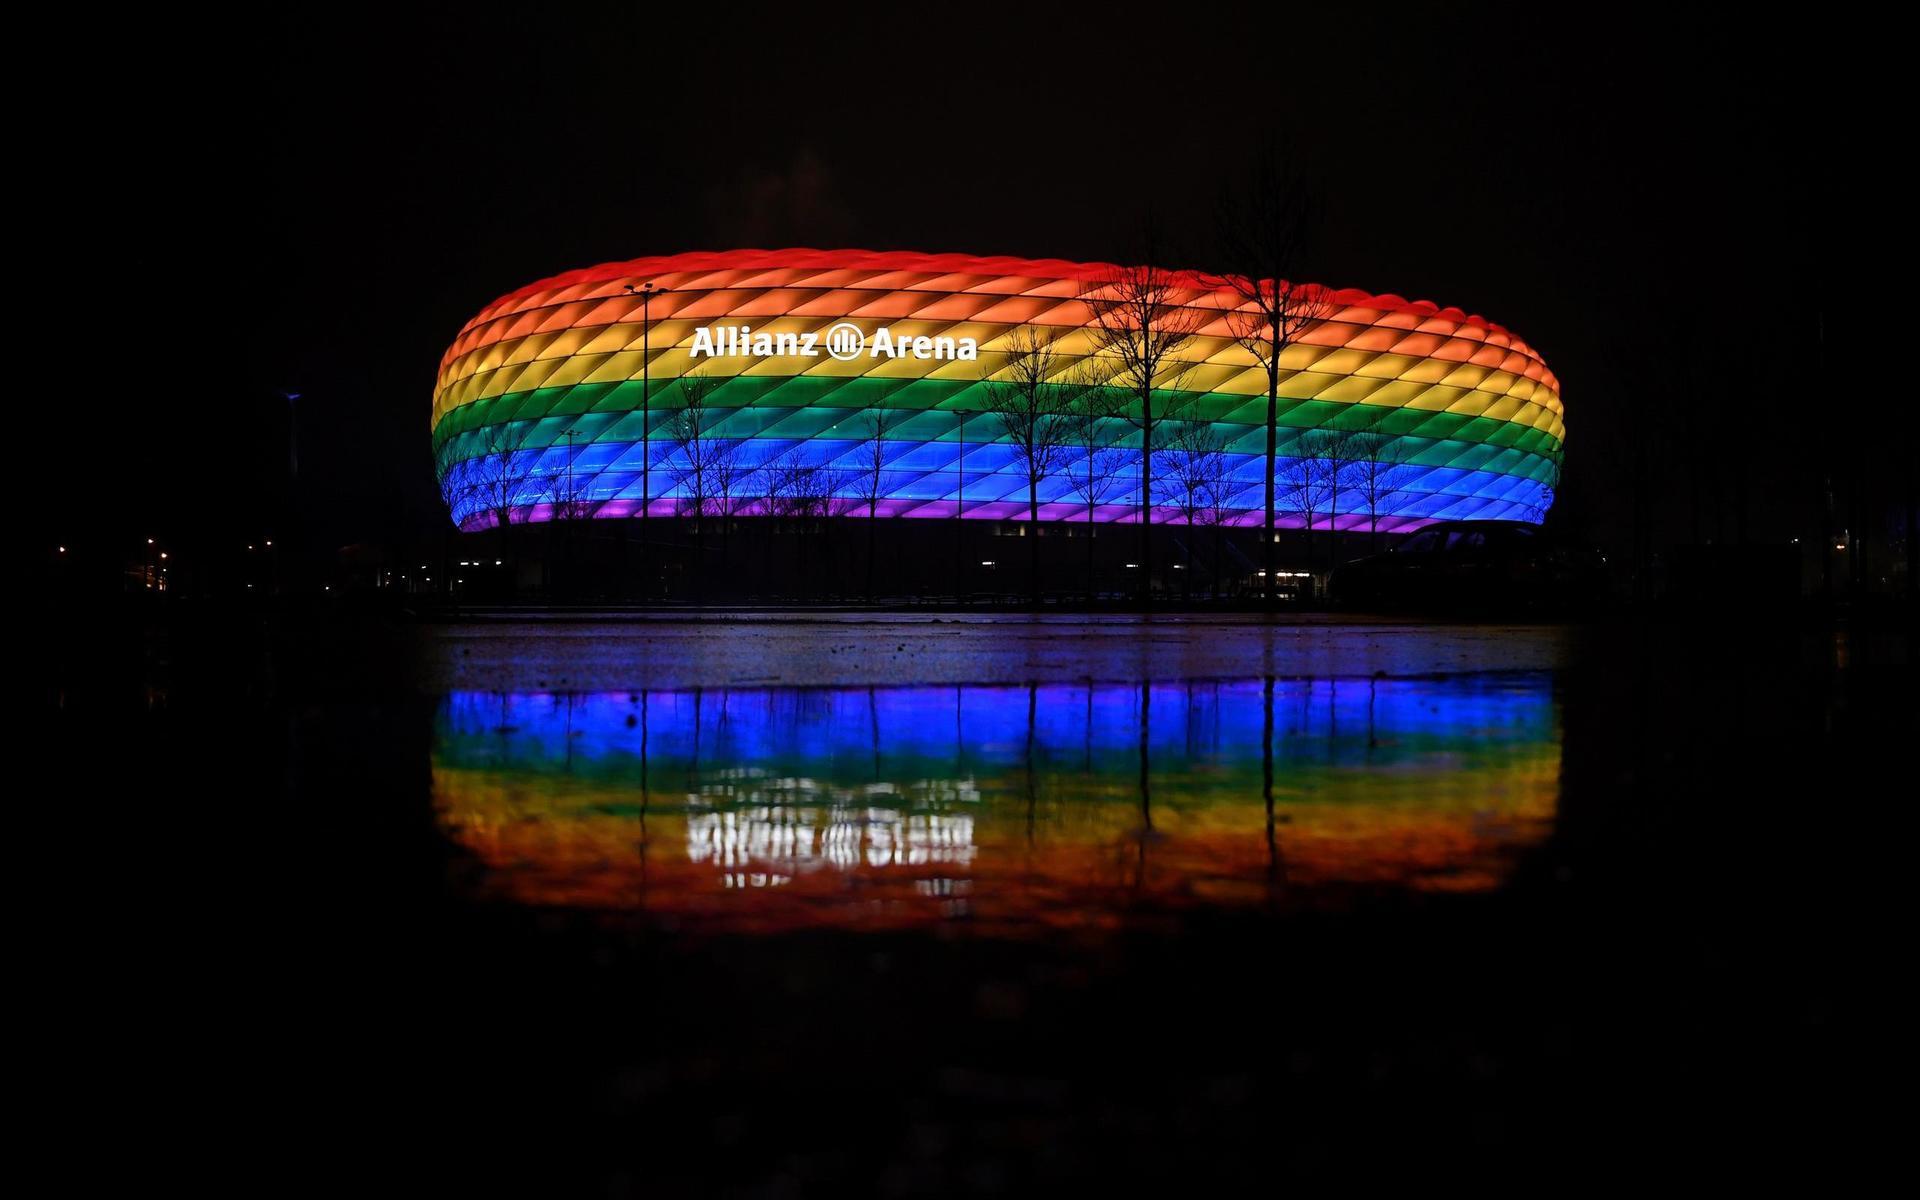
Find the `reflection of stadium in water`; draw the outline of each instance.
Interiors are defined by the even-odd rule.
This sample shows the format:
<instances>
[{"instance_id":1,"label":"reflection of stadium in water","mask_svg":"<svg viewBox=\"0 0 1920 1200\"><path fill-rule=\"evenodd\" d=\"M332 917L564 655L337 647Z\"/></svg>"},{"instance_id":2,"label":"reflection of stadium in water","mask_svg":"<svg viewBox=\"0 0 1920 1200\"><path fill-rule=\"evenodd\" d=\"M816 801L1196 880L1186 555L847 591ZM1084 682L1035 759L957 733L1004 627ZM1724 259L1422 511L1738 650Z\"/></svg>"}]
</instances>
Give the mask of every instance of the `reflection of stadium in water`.
<instances>
[{"instance_id":1,"label":"reflection of stadium in water","mask_svg":"<svg viewBox=\"0 0 1920 1200\"><path fill-rule=\"evenodd\" d=\"M487 893L517 902L656 914L732 927L807 924L895 925L962 916L993 926L1107 924L1127 907L1170 908L1333 897L1355 889L1478 890L1498 885L1518 855L1550 832L1558 796L1559 728L1549 674L1535 672L1436 678L861 689L741 689L583 694L453 693L436 721L433 794L442 825L484 865Z\"/></svg>"}]
</instances>

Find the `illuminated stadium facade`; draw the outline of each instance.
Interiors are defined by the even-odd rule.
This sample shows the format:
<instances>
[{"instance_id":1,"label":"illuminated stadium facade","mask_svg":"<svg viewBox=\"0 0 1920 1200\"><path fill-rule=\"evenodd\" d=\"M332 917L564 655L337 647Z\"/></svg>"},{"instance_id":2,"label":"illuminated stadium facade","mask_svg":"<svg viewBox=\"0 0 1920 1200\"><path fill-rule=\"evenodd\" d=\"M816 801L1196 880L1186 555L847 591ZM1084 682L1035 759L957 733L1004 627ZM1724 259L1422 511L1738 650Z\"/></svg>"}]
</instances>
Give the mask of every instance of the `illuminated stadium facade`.
<instances>
[{"instance_id":1,"label":"illuminated stadium facade","mask_svg":"<svg viewBox=\"0 0 1920 1200\"><path fill-rule=\"evenodd\" d=\"M1041 521L1139 521L1142 511L1140 398L1117 386L1097 316L1121 269L1099 264L893 252L789 250L683 254L591 267L531 284L494 301L468 323L441 360L431 419L436 468L455 523L466 529L554 518L789 514L1025 520L1029 515L1028 459L993 406L1018 347L1044 345L1056 383L1122 394L1050 453L1036 490ZM1552 500L1565 424L1556 380L1537 353L1502 327L1454 308L1349 290L1325 290L1321 312L1280 355L1276 474L1277 525L1401 532L1441 519L1541 519ZM1193 272L1167 272L1169 302L1188 334L1154 378L1150 464L1154 522L1258 525L1264 509L1268 373L1241 341L1243 296L1226 281ZM1200 453L1213 459L1202 506L1179 456ZM1111 464L1105 481L1092 480L1096 454Z\"/></svg>"}]
</instances>

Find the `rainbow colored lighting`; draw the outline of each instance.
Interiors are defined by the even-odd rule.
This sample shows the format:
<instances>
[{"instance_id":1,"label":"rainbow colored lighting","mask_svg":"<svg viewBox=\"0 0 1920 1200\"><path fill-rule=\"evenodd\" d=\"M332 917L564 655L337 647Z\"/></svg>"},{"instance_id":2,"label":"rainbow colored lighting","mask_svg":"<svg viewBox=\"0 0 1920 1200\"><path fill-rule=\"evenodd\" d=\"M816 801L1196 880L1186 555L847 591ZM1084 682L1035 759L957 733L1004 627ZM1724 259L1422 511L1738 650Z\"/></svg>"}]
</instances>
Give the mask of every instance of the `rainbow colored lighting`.
<instances>
[{"instance_id":1,"label":"rainbow colored lighting","mask_svg":"<svg viewBox=\"0 0 1920 1200\"><path fill-rule=\"evenodd\" d=\"M1113 266L958 254L800 250L691 253L613 263L558 275L504 295L469 321L440 362L431 423L436 465L456 523L467 529L567 515L619 517L686 513L671 428L688 372L715 377L707 403L720 417L711 434L739 448L742 463L798 462L850 481L870 433L869 413L895 409L895 423L885 431L885 472L876 516L1027 519L1024 466L985 403L988 383L1004 370L1009 336L1021 325L1044 327L1065 370L1098 351L1088 296L1111 284ZM1348 289L1331 292L1332 309L1281 356L1278 475L1320 429L1367 429L1394 472L1386 498L1312 516L1314 528L1409 530L1439 519L1541 519L1550 504L1565 427L1557 380L1536 352L1502 327L1456 308ZM1262 509L1267 375L1233 334L1239 295L1222 280L1187 271L1172 275L1178 304L1199 310L1196 336L1176 354L1180 389L1163 400L1185 402L1184 416L1222 427L1236 491L1227 523L1257 524ZM865 334L974 340L977 359L767 355L692 358L701 330L747 326L757 333L822 336L843 322ZM1138 430L1115 436L1135 452L1114 493L1088 511L1062 474L1040 483L1041 520L1139 521ZM506 501L489 504L454 484L488 471L509 481ZM768 511L765 482L744 471L737 515ZM864 516L869 511L841 485L833 511ZM1156 477L1154 521L1183 521L1179 506L1162 502ZM1282 508L1279 524L1297 528L1307 520ZM634 288L663 289L645 300Z\"/></svg>"}]
</instances>

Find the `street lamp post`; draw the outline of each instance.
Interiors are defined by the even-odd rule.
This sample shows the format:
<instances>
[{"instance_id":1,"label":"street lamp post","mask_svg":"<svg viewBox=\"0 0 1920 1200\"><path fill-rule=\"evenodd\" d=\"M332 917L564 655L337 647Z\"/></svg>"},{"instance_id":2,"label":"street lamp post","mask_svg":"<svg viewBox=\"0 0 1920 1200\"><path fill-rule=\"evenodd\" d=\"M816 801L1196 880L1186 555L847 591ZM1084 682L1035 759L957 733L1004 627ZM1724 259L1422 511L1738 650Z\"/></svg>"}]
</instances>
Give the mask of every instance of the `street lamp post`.
<instances>
[{"instance_id":1,"label":"street lamp post","mask_svg":"<svg viewBox=\"0 0 1920 1200\"><path fill-rule=\"evenodd\" d=\"M964 578L965 572L964 559L964 464L966 448L965 429L972 412L962 407L954 410L958 420L958 439L956 508L954 538L954 577L957 604L965 606Z\"/></svg>"},{"instance_id":2,"label":"street lamp post","mask_svg":"<svg viewBox=\"0 0 1920 1200\"><path fill-rule=\"evenodd\" d=\"M642 412L642 489L641 526L643 586L650 592L650 583L646 582L648 564L647 541L647 522L651 503L650 488L651 454L650 447L650 302L653 297L671 290L649 281L640 285L628 284L625 289L628 294L641 298L643 315Z\"/></svg>"}]
</instances>

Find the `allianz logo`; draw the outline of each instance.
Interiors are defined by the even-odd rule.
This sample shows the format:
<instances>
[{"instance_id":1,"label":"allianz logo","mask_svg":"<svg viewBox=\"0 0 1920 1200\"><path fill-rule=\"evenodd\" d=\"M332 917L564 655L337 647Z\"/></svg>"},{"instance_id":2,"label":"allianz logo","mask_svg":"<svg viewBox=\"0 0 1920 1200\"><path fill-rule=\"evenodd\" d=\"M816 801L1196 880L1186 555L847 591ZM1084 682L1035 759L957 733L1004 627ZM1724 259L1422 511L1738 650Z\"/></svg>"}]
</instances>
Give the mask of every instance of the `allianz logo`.
<instances>
[{"instance_id":1,"label":"allianz logo","mask_svg":"<svg viewBox=\"0 0 1920 1200\"><path fill-rule=\"evenodd\" d=\"M837 361L850 361L861 358L977 361L978 351L975 338L897 334L889 327L882 327L870 338L852 322L839 322L825 331L756 333L748 326L703 327L695 332L689 357L759 357L782 356L818 357L823 353Z\"/></svg>"}]
</instances>

